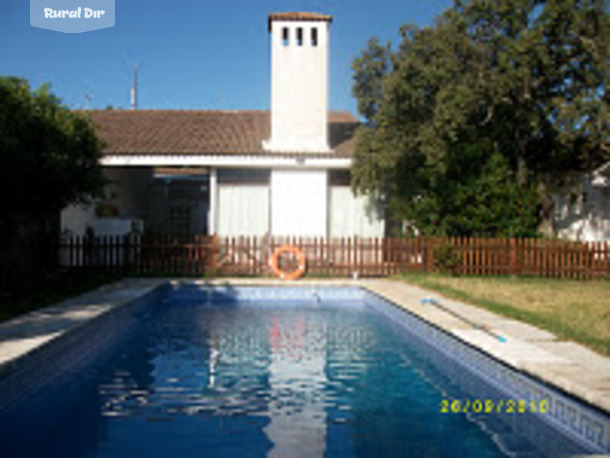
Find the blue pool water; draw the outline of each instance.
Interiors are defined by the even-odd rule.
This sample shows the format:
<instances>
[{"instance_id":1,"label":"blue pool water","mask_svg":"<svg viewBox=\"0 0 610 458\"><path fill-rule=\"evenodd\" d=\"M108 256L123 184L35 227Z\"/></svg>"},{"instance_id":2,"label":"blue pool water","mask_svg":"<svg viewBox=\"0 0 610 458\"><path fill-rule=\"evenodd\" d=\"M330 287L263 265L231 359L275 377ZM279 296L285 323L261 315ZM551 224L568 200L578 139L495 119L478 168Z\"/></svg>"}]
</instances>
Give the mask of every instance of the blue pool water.
<instances>
[{"instance_id":1,"label":"blue pool water","mask_svg":"<svg viewBox=\"0 0 610 458\"><path fill-rule=\"evenodd\" d=\"M503 395L374 307L352 297L339 301L318 299L235 301L198 294L167 293L133 312L138 325L93 357L80 356L78 368L62 367L27 399L0 416L0 427L3 432L2 457L83 457L318 456L481 456L550 456L585 453L588 449L559 433L532 414L442 413L443 400L501 399ZM93 328L72 345L86 347L96 332ZM123 331L111 326L118 335Z\"/></svg>"}]
</instances>

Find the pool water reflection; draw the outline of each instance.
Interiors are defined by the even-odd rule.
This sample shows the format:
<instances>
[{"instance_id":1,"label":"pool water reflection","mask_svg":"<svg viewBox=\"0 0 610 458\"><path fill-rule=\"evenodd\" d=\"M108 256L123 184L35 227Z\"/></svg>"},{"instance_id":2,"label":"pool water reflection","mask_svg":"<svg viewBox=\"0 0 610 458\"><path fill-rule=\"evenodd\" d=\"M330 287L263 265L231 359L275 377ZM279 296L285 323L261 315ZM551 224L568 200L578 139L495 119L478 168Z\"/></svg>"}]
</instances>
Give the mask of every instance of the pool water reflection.
<instances>
[{"instance_id":1,"label":"pool water reflection","mask_svg":"<svg viewBox=\"0 0 610 458\"><path fill-rule=\"evenodd\" d=\"M220 456L500 456L505 454L542 456L549 451L520 434L514 419L500 416L441 414L441 400L469 395L426 352L424 346L372 308L361 302L281 303L219 303L195 301L159 301L141 319L141 325L103 365L75 376L54 406L42 403L36 409L70 409L50 433L37 442L19 440L13 445L16 455L31 456L161 457ZM565 452L582 452L577 446L547 431ZM64 403L66 396L78 402Z\"/></svg>"}]
</instances>

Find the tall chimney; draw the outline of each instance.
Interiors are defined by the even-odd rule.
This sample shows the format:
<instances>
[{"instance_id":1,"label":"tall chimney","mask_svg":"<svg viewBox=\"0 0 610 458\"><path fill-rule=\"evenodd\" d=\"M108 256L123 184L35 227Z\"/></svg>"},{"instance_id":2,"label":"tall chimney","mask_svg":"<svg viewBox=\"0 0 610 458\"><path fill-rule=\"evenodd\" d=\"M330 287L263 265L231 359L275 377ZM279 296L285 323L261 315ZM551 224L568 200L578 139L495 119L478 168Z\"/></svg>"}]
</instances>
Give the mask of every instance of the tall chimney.
<instances>
[{"instance_id":1,"label":"tall chimney","mask_svg":"<svg viewBox=\"0 0 610 458\"><path fill-rule=\"evenodd\" d=\"M298 12L294 13L276 13L269 15L269 29L271 36L271 138L262 145L265 149L272 152L316 152L325 153L330 151L328 144L328 61L329 25L332 21L332 16L315 13Z\"/></svg>"}]
</instances>

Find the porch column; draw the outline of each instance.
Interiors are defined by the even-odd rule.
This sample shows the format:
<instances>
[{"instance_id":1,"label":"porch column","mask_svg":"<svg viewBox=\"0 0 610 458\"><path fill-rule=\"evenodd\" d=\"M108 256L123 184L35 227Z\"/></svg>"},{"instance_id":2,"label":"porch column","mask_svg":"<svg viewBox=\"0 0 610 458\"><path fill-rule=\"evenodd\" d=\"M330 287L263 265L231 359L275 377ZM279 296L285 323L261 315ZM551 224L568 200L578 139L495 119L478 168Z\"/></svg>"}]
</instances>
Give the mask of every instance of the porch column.
<instances>
[{"instance_id":1,"label":"porch column","mask_svg":"<svg viewBox=\"0 0 610 458\"><path fill-rule=\"evenodd\" d=\"M213 235L216 233L217 195L217 168L210 168L209 175L209 196L208 223L208 235Z\"/></svg>"}]
</instances>

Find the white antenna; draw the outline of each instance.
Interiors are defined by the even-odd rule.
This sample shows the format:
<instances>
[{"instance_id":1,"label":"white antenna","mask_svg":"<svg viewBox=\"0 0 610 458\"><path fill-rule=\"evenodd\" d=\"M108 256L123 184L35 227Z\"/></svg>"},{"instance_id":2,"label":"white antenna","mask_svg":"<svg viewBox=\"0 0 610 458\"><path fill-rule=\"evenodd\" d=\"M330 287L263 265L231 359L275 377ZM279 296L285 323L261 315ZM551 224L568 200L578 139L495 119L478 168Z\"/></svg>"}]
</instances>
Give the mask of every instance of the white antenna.
<instances>
[{"instance_id":1,"label":"white antenna","mask_svg":"<svg viewBox=\"0 0 610 458\"><path fill-rule=\"evenodd\" d=\"M137 109L137 95L138 73L138 64L136 63L134 67L134 75L131 90L131 107L132 111Z\"/></svg>"},{"instance_id":2,"label":"white antenna","mask_svg":"<svg viewBox=\"0 0 610 458\"><path fill-rule=\"evenodd\" d=\"M92 100L92 98L89 94L85 94L84 96L85 100L85 110L88 110L89 108L89 104Z\"/></svg>"}]
</instances>

